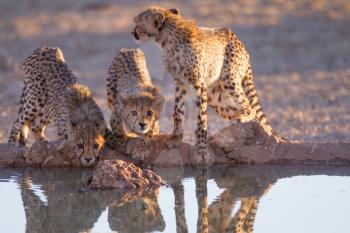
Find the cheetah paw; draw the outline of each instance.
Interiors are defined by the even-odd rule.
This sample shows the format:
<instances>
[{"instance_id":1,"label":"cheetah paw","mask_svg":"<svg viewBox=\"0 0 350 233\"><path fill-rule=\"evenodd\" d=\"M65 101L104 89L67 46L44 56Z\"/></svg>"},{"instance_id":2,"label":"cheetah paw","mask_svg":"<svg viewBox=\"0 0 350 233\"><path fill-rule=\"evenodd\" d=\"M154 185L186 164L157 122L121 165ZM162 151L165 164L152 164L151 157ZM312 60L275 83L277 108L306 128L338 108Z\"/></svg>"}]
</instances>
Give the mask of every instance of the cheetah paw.
<instances>
[{"instance_id":1,"label":"cheetah paw","mask_svg":"<svg viewBox=\"0 0 350 233\"><path fill-rule=\"evenodd\" d=\"M130 139L127 145L127 154L131 156L131 158L137 161L141 161L145 160L148 156L150 151L150 143L149 141L142 138L134 138Z\"/></svg>"},{"instance_id":2,"label":"cheetah paw","mask_svg":"<svg viewBox=\"0 0 350 233\"><path fill-rule=\"evenodd\" d=\"M214 164L215 160L215 157L213 152L210 148L206 147L197 147L194 149L193 160L194 165L199 166L209 167Z\"/></svg>"}]
</instances>

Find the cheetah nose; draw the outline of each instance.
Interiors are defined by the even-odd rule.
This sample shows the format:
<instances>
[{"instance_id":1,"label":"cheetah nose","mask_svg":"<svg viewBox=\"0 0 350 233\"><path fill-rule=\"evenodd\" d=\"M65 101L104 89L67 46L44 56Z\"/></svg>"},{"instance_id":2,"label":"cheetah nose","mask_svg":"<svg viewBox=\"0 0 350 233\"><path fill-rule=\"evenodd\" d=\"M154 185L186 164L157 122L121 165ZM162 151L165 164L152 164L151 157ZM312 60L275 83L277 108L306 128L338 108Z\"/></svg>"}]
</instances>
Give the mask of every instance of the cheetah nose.
<instances>
[{"instance_id":1,"label":"cheetah nose","mask_svg":"<svg viewBox=\"0 0 350 233\"><path fill-rule=\"evenodd\" d=\"M144 129L146 125L145 123L139 123L139 126L142 128L140 129Z\"/></svg>"},{"instance_id":2,"label":"cheetah nose","mask_svg":"<svg viewBox=\"0 0 350 233\"><path fill-rule=\"evenodd\" d=\"M85 160L88 164L92 159L90 158L85 158Z\"/></svg>"}]
</instances>

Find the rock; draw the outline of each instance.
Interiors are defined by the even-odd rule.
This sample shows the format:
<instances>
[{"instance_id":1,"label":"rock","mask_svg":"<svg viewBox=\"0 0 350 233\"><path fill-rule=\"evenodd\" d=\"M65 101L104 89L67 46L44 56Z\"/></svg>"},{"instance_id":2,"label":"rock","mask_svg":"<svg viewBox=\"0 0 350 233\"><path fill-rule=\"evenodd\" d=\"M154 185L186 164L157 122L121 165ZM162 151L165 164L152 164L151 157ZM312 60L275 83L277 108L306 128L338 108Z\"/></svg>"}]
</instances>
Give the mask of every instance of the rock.
<instances>
[{"instance_id":1,"label":"rock","mask_svg":"<svg viewBox=\"0 0 350 233\"><path fill-rule=\"evenodd\" d=\"M334 143L329 143L293 142L287 141L278 143L272 136L268 134L264 128L256 122L249 122L229 126L223 129L208 140L211 149L215 157L215 164L269 164L273 163L286 164L350 164L350 142ZM113 165L108 171L117 178L107 182L107 186L118 180L123 183L118 184L123 188L125 184L129 184L130 188L149 186L148 181L145 177L148 173L130 165L112 162L118 160L130 162L136 162L144 166L157 166L161 167L182 166L197 166L193 152L195 147L187 143L180 143L180 145L174 148L169 148L165 145L170 135L162 135L151 140L150 144L145 147L136 140L127 145L128 141L119 145L115 148L109 148L107 145L101 154L100 160L111 160ZM49 167L82 166L72 147L59 141L52 141L48 142L39 142L35 143L30 147L21 148L0 143L0 166L26 166ZM119 175L112 170L114 169L118 170L118 165L121 170L125 169L134 170L137 175L123 174ZM140 176L142 180L135 182L129 179ZM127 147L128 145L133 153L127 154Z\"/></svg>"},{"instance_id":2,"label":"rock","mask_svg":"<svg viewBox=\"0 0 350 233\"><path fill-rule=\"evenodd\" d=\"M248 123L242 123L234 125L230 127L227 127L221 130L209 139L209 144L211 144L213 148L220 149L225 153L231 152L236 150L241 147L255 145L270 144L277 143L265 130L258 122L250 122Z\"/></svg>"},{"instance_id":3,"label":"rock","mask_svg":"<svg viewBox=\"0 0 350 233\"><path fill-rule=\"evenodd\" d=\"M19 163L24 164L23 154L24 155L28 149L27 147L18 147L6 144L7 143L0 143L0 167L3 166L12 166Z\"/></svg>"},{"instance_id":4,"label":"rock","mask_svg":"<svg viewBox=\"0 0 350 233\"><path fill-rule=\"evenodd\" d=\"M47 167L68 166L81 166L80 162L78 158L75 154L73 148L63 141L52 141L48 142L44 141L42 142L37 142L33 144L30 148L24 155L25 160L26 164L33 166Z\"/></svg>"},{"instance_id":5,"label":"rock","mask_svg":"<svg viewBox=\"0 0 350 233\"><path fill-rule=\"evenodd\" d=\"M154 165L157 166L163 167L180 166L184 166L184 162L182 157L177 148L173 149L164 150L160 151L158 155L154 161L153 162Z\"/></svg>"},{"instance_id":6,"label":"rock","mask_svg":"<svg viewBox=\"0 0 350 233\"><path fill-rule=\"evenodd\" d=\"M146 189L155 188L165 185L165 183L162 178L150 170L140 168L131 163L125 161L119 160L106 160L100 162L96 167L93 176L89 179L88 188L116 188L124 190Z\"/></svg>"},{"instance_id":7,"label":"rock","mask_svg":"<svg viewBox=\"0 0 350 233\"><path fill-rule=\"evenodd\" d=\"M45 142L39 143L41 142L36 142L38 143L34 143L30 148L24 155L25 160L26 164L40 166L44 161L47 156L47 148L46 150L47 143Z\"/></svg>"}]
</instances>

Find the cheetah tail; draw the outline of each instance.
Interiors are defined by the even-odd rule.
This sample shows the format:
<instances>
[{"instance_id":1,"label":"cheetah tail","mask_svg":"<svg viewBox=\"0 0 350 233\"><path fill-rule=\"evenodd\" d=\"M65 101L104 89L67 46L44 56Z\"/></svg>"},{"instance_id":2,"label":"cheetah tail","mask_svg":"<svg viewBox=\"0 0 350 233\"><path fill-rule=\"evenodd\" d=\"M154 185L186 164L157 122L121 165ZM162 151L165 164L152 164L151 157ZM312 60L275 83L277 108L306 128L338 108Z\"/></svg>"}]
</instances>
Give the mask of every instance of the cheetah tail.
<instances>
[{"instance_id":1,"label":"cheetah tail","mask_svg":"<svg viewBox=\"0 0 350 233\"><path fill-rule=\"evenodd\" d=\"M287 140L283 138L272 128L263 111L261 104L259 102L258 97L255 86L253 80L253 76L251 66L249 66L247 73L242 82L242 84L244 88L245 93L248 99L253 110L256 114L254 120L255 120L261 123L261 124L269 134L275 138L278 142L283 142Z\"/></svg>"}]
</instances>

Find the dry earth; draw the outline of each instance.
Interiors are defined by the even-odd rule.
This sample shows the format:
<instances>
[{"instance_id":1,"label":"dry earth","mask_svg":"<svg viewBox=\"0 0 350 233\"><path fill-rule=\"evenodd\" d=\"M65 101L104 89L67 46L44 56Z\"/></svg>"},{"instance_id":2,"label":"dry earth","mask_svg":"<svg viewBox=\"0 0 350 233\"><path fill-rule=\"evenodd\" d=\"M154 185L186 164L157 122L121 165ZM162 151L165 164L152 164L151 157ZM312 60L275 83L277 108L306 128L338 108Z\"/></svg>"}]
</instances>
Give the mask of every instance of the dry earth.
<instances>
[{"instance_id":1,"label":"dry earth","mask_svg":"<svg viewBox=\"0 0 350 233\"><path fill-rule=\"evenodd\" d=\"M266 113L275 128L286 138L304 141L341 141L350 140L350 2L345 0L316 0L312 1L300 0L291 1L275 0L250 0L220 1L212 0L190 1L160 1L163 7L179 7L185 17L195 19L201 26L224 27L233 28L246 45L251 54L258 92ZM76 1L32 0L25 1L13 0L0 0L0 142L6 141L6 136L10 123L15 117L23 80L20 62L36 47L44 45L61 47L70 67L81 80L91 88L107 119L109 115L106 102L105 80L108 67L117 50L123 47L138 47L131 35L133 16L150 5L160 5L154 1L114 1L80 0ZM156 82L160 84L167 100L161 123L161 131L170 132L172 128L173 88L172 78L162 68L160 50L152 44L140 45L145 50L149 68ZM193 143L193 127L195 119L195 111L186 111L186 140ZM209 129L212 134L228 123L217 118L214 112L210 111ZM187 104L187 109L194 109L194 102L191 98ZM49 133L50 139L54 137L52 126Z\"/></svg>"}]
</instances>

